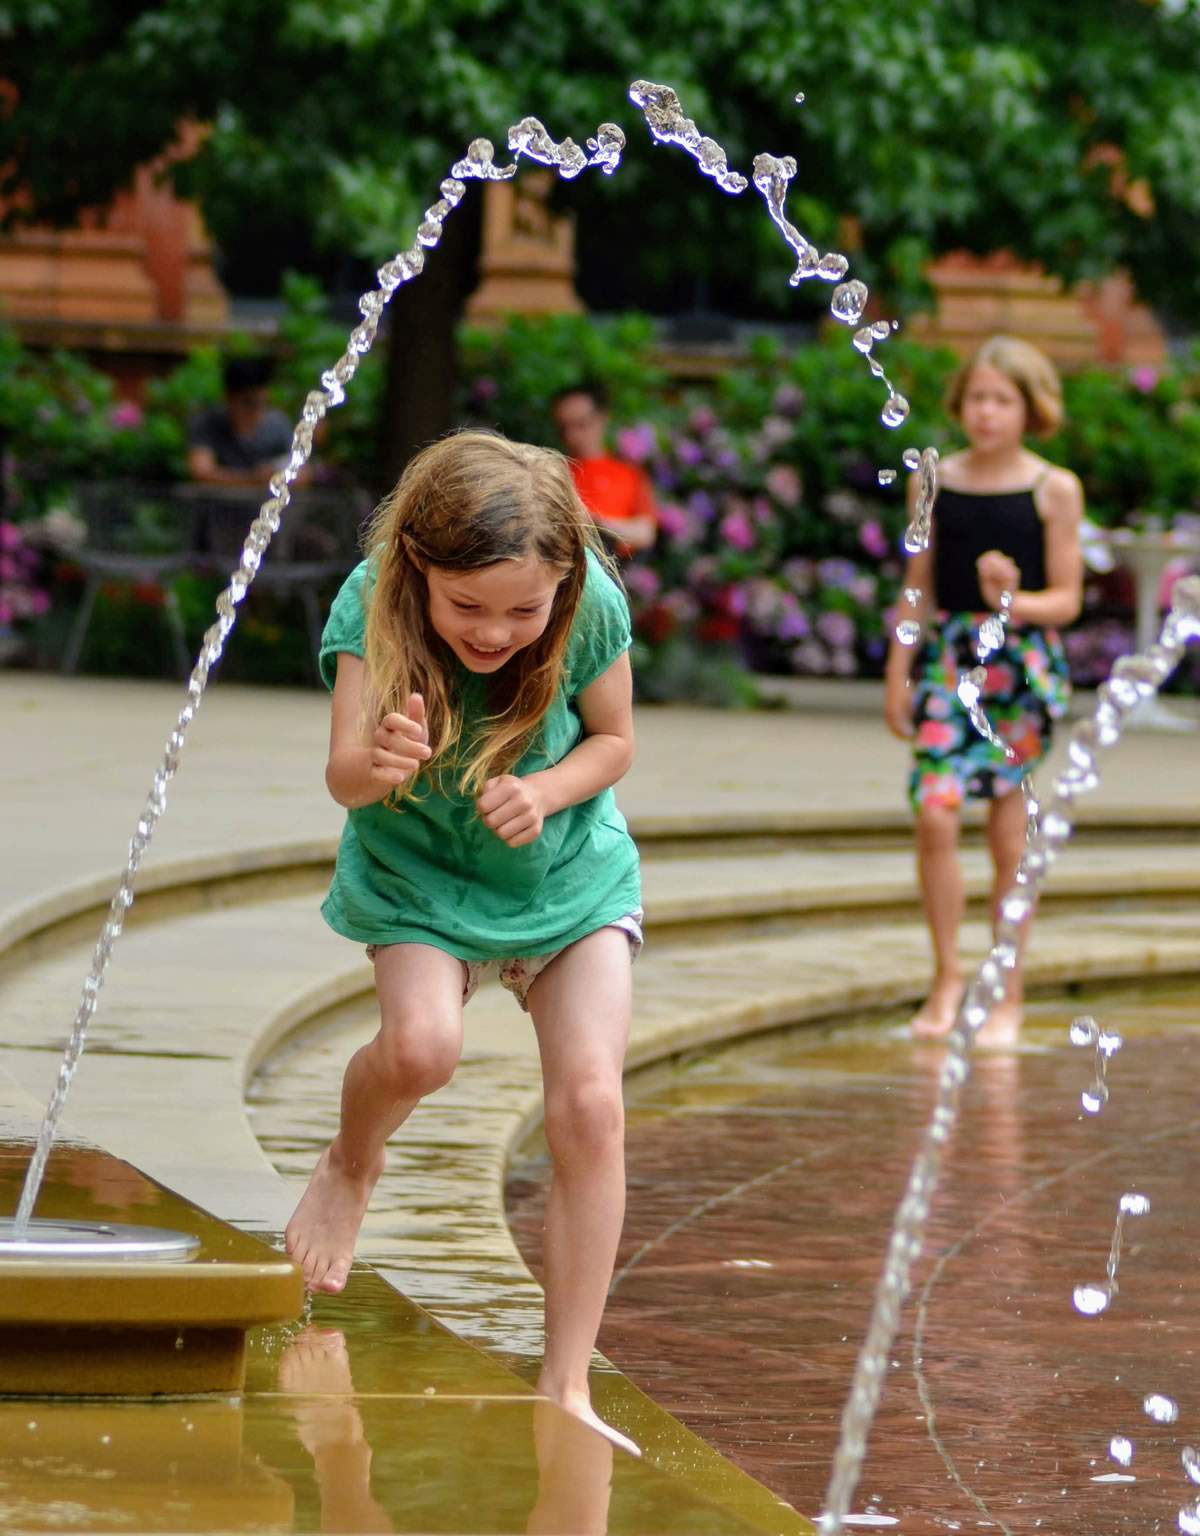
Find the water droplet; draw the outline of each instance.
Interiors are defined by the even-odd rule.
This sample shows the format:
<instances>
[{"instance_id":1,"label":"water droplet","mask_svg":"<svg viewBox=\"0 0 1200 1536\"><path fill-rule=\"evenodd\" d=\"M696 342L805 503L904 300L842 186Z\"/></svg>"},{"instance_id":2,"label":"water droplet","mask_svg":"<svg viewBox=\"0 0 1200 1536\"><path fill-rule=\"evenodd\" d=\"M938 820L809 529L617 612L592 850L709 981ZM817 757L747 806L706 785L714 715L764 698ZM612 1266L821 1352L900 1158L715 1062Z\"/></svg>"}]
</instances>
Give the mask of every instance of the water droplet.
<instances>
[{"instance_id":1,"label":"water droplet","mask_svg":"<svg viewBox=\"0 0 1200 1536\"><path fill-rule=\"evenodd\" d=\"M1098 1114L1109 1099L1109 1091L1107 1085L1102 1082L1097 1082L1092 1088L1081 1093L1081 1105L1089 1113Z\"/></svg>"},{"instance_id":2,"label":"water droplet","mask_svg":"<svg viewBox=\"0 0 1200 1536\"><path fill-rule=\"evenodd\" d=\"M910 526L905 535L904 542L904 548L909 553L916 553L928 548L929 539L927 531L923 534Z\"/></svg>"},{"instance_id":3,"label":"water droplet","mask_svg":"<svg viewBox=\"0 0 1200 1536\"><path fill-rule=\"evenodd\" d=\"M1195 1483L1200 1483L1200 1453L1192 1446L1184 1446L1181 1452L1181 1461L1187 1476Z\"/></svg>"},{"instance_id":4,"label":"water droplet","mask_svg":"<svg viewBox=\"0 0 1200 1536\"><path fill-rule=\"evenodd\" d=\"M888 486L894 483L897 477L897 471L890 468L883 468L878 471L877 477L878 483L882 486Z\"/></svg>"},{"instance_id":5,"label":"water droplet","mask_svg":"<svg viewBox=\"0 0 1200 1536\"><path fill-rule=\"evenodd\" d=\"M1091 1046L1098 1040L1099 1028L1094 1018L1087 1016L1079 1016L1070 1023L1069 1037L1072 1044L1078 1046Z\"/></svg>"},{"instance_id":6,"label":"water droplet","mask_svg":"<svg viewBox=\"0 0 1200 1536\"><path fill-rule=\"evenodd\" d=\"M910 409L909 402L901 395L892 393L888 398L881 413L881 420L884 425L890 428L898 427L907 419Z\"/></svg>"},{"instance_id":7,"label":"water droplet","mask_svg":"<svg viewBox=\"0 0 1200 1536\"><path fill-rule=\"evenodd\" d=\"M922 596L922 592L920 588L914 587L906 587L903 592L904 600L911 606L916 606L919 602Z\"/></svg>"},{"instance_id":8,"label":"water droplet","mask_svg":"<svg viewBox=\"0 0 1200 1536\"><path fill-rule=\"evenodd\" d=\"M100 1437L100 1443L106 1445L111 1443L111 1437L109 1434L105 1434Z\"/></svg>"},{"instance_id":9,"label":"water droplet","mask_svg":"<svg viewBox=\"0 0 1200 1536\"><path fill-rule=\"evenodd\" d=\"M1088 1285L1076 1285L1073 1294L1074 1305L1079 1312L1085 1315L1096 1315L1106 1310L1111 1299L1111 1293L1107 1287Z\"/></svg>"},{"instance_id":10,"label":"water droplet","mask_svg":"<svg viewBox=\"0 0 1200 1536\"><path fill-rule=\"evenodd\" d=\"M838 286L831 297L830 310L835 318L849 325L857 325L861 318L869 295L866 285L857 278Z\"/></svg>"},{"instance_id":11,"label":"water droplet","mask_svg":"<svg viewBox=\"0 0 1200 1536\"><path fill-rule=\"evenodd\" d=\"M875 340L881 341L888 340L896 323L882 320L872 323L871 330Z\"/></svg>"},{"instance_id":12,"label":"water droplet","mask_svg":"<svg viewBox=\"0 0 1200 1536\"><path fill-rule=\"evenodd\" d=\"M175 1351L182 1351L185 1346L184 1334L178 1331L174 1344Z\"/></svg>"},{"instance_id":13,"label":"water droplet","mask_svg":"<svg viewBox=\"0 0 1200 1536\"><path fill-rule=\"evenodd\" d=\"M1174 1423L1178 1416L1178 1406L1173 1400L1163 1394L1151 1393L1146 1396L1143 1401L1143 1408L1147 1416L1161 1423Z\"/></svg>"},{"instance_id":14,"label":"water droplet","mask_svg":"<svg viewBox=\"0 0 1200 1536\"><path fill-rule=\"evenodd\" d=\"M1124 1436L1116 1435L1111 1438L1108 1450L1109 1456L1123 1466L1128 1466L1132 1460L1134 1449L1132 1442Z\"/></svg>"},{"instance_id":15,"label":"water droplet","mask_svg":"<svg viewBox=\"0 0 1200 1536\"><path fill-rule=\"evenodd\" d=\"M902 454L902 461L907 469L914 470L919 468L921 459L920 450L915 447L906 447Z\"/></svg>"},{"instance_id":16,"label":"water droplet","mask_svg":"<svg viewBox=\"0 0 1200 1536\"><path fill-rule=\"evenodd\" d=\"M821 259L818 265L816 275L825 281L838 282L844 277L849 268L849 263L846 257L839 253L829 253Z\"/></svg>"},{"instance_id":17,"label":"water droplet","mask_svg":"<svg viewBox=\"0 0 1200 1536\"><path fill-rule=\"evenodd\" d=\"M1119 1203L1119 1209L1126 1214L1137 1216L1148 1214L1150 1208L1150 1201L1144 1194L1128 1193L1122 1196Z\"/></svg>"},{"instance_id":18,"label":"water droplet","mask_svg":"<svg viewBox=\"0 0 1200 1536\"><path fill-rule=\"evenodd\" d=\"M27 1425L27 1429L31 1431L36 1430L38 1426L36 1421L28 1421Z\"/></svg>"},{"instance_id":19,"label":"water droplet","mask_svg":"<svg viewBox=\"0 0 1200 1536\"><path fill-rule=\"evenodd\" d=\"M856 349L865 355L871 353L875 340L871 327L863 327L856 331L852 339L852 343Z\"/></svg>"},{"instance_id":20,"label":"water droplet","mask_svg":"<svg viewBox=\"0 0 1200 1536\"><path fill-rule=\"evenodd\" d=\"M794 98L795 104L802 104L805 100L805 92L797 92Z\"/></svg>"},{"instance_id":21,"label":"water droplet","mask_svg":"<svg viewBox=\"0 0 1200 1536\"><path fill-rule=\"evenodd\" d=\"M907 646L913 646L918 642L921 636L921 625L914 620L902 620L897 624L895 632L896 637L900 644Z\"/></svg>"},{"instance_id":22,"label":"water droplet","mask_svg":"<svg viewBox=\"0 0 1200 1536\"><path fill-rule=\"evenodd\" d=\"M1195 1502L1190 1505L1181 1508L1178 1514L1179 1529L1187 1536L1200 1536L1200 1502Z\"/></svg>"},{"instance_id":23,"label":"water droplet","mask_svg":"<svg viewBox=\"0 0 1200 1536\"><path fill-rule=\"evenodd\" d=\"M1106 1057L1110 1057L1121 1048L1122 1042L1121 1036L1115 1032L1107 1032L1101 1031L1097 1041L1098 1048Z\"/></svg>"}]
</instances>

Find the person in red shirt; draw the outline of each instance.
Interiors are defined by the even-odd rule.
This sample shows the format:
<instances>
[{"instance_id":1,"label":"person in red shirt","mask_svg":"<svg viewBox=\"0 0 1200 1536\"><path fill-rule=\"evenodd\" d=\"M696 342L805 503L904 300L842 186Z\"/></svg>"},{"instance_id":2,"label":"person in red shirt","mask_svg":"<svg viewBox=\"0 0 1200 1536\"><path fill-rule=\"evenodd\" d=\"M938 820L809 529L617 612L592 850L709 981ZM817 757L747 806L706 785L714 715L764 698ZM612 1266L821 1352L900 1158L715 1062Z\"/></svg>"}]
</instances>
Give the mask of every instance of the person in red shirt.
<instances>
[{"instance_id":1,"label":"person in red shirt","mask_svg":"<svg viewBox=\"0 0 1200 1536\"><path fill-rule=\"evenodd\" d=\"M623 558L653 546L657 533L657 512L650 480L640 467L608 454L606 443L608 419L607 401L601 386L581 382L557 393L553 403L553 414L579 495L600 528L611 538L616 554Z\"/></svg>"}]
</instances>

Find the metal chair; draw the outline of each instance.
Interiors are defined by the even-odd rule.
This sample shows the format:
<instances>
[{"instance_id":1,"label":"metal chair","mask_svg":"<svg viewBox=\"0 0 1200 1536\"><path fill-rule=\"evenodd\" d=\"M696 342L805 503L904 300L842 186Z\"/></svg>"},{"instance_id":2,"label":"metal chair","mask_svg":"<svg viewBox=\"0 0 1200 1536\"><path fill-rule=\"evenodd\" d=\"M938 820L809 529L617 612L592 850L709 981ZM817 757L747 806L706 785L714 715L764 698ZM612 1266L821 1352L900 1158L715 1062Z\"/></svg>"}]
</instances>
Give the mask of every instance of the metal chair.
<instances>
[{"instance_id":1,"label":"metal chair","mask_svg":"<svg viewBox=\"0 0 1200 1536\"><path fill-rule=\"evenodd\" d=\"M319 654L323 624L322 593L343 580L360 558L358 542L362 524L371 507L370 497L357 487L321 488L293 488L291 499L255 578L251 592L271 592L283 598L298 595L304 611L315 675L319 682ZM227 487L191 484L177 487L177 498L192 509L198 565L214 574L226 577L238 564L249 527L270 492L256 487Z\"/></svg>"},{"instance_id":2,"label":"metal chair","mask_svg":"<svg viewBox=\"0 0 1200 1536\"><path fill-rule=\"evenodd\" d=\"M194 534L191 509L174 496L174 487L121 482L81 484L77 489L80 514L87 528L86 540L71 555L86 575L83 598L70 633L62 665L66 673L76 672L100 588L109 580L157 582L164 594L164 614L180 676L188 676L189 655L173 579L194 563Z\"/></svg>"}]
</instances>

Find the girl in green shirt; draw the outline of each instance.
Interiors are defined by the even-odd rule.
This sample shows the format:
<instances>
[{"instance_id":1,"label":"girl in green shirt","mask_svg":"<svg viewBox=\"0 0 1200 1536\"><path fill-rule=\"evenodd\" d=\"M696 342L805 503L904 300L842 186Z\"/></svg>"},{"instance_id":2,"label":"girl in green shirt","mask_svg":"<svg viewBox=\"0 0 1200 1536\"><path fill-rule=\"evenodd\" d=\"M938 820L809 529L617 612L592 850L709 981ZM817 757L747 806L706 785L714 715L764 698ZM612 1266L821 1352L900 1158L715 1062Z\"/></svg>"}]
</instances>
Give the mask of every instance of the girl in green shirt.
<instances>
[{"instance_id":1,"label":"girl in green shirt","mask_svg":"<svg viewBox=\"0 0 1200 1536\"><path fill-rule=\"evenodd\" d=\"M629 1449L637 1448L598 1419L590 1405L588 1374L624 1214L622 1068L631 1015L631 963L641 943L638 854L611 792L633 756L629 611L561 454L472 431L437 442L414 459L368 530L368 556L338 593L322 640L321 668L333 694L327 787L348 813L324 917L338 932L369 946L382 1018L377 1036L351 1058L344 1080L340 1125L287 1229L286 1241L311 1290L340 1291L347 1281L359 1228L384 1162L385 1143L423 1096L449 1081L461 1053L463 1005L490 962L533 1019L543 1066L546 1132L554 1168L545 1226L546 1340L539 1390Z\"/></svg>"}]
</instances>

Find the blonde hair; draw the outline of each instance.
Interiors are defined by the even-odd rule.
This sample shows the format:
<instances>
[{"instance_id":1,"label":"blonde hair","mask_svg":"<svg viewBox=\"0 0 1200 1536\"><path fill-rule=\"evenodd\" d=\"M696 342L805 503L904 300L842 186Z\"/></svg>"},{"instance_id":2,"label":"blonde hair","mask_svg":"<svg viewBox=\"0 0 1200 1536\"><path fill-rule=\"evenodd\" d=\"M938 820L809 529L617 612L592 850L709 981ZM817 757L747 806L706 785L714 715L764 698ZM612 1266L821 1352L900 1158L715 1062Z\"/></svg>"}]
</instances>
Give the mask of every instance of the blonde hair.
<instances>
[{"instance_id":1,"label":"blonde hair","mask_svg":"<svg viewBox=\"0 0 1200 1536\"><path fill-rule=\"evenodd\" d=\"M1025 402L1027 431L1038 436L1052 436L1063 422L1062 388L1057 371L1049 359L1036 346L1014 337L998 335L986 340L971 358L956 371L947 390L945 406L951 416L959 420L969 376L978 365L985 364L997 370L1019 389Z\"/></svg>"},{"instance_id":2,"label":"blonde hair","mask_svg":"<svg viewBox=\"0 0 1200 1536\"><path fill-rule=\"evenodd\" d=\"M363 539L375 585L367 609L363 703L365 728L370 729L389 712L403 713L413 691L424 696L432 767L455 770L462 793L477 794L488 779L511 770L531 743L562 682L567 641L586 578L586 554L590 548L612 569L590 516L578 496L566 460L559 453L479 431L463 431L434 443L415 456L369 523ZM545 631L487 680L488 711L476 737L461 739L461 701L455 697L455 658L430 623L426 567L459 574L530 557L553 566L561 575ZM412 789L413 780L394 799Z\"/></svg>"}]
</instances>

